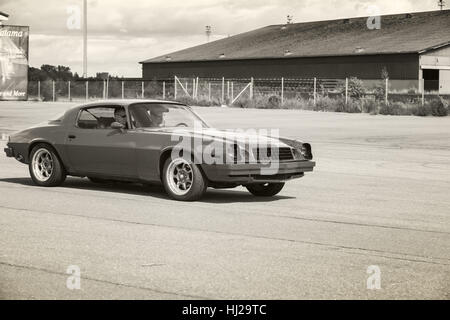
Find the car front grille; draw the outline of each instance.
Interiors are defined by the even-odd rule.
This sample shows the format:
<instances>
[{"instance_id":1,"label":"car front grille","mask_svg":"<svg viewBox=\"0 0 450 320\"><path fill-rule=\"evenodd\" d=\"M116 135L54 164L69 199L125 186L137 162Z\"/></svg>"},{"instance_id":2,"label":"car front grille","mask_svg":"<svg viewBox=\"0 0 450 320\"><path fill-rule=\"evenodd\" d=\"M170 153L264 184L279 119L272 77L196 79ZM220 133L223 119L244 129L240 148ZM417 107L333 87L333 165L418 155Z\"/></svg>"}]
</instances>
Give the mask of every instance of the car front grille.
<instances>
[{"instance_id":1,"label":"car front grille","mask_svg":"<svg viewBox=\"0 0 450 320\"><path fill-rule=\"evenodd\" d=\"M278 148L275 147L271 148L256 148L252 150L253 158L249 160L249 155L247 151L245 154L239 153L238 147L235 143L234 148L234 163L245 163L258 162L256 163L275 161L287 161L294 160L294 155L292 149L288 147Z\"/></svg>"},{"instance_id":2,"label":"car front grille","mask_svg":"<svg viewBox=\"0 0 450 320\"><path fill-rule=\"evenodd\" d=\"M258 162L271 160L272 161L276 160L281 161L286 161L293 160L294 158L291 148L256 148L253 153L255 157Z\"/></svg>"}]
</instances>

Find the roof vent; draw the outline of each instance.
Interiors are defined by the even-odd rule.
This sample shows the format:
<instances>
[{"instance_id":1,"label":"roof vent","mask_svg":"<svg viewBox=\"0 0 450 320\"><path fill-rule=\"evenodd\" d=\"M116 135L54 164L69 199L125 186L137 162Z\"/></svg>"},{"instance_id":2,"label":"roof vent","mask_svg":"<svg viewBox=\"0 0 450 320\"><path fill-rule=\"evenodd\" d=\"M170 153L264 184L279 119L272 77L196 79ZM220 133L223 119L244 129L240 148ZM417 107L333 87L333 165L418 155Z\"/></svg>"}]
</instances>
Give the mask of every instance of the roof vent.
<instances>
[{"instance_id":1,"label":"roof vent","mask_svg":"<svg viewBox=\"0 0 450 320\"><path fill-rule=\"evenodd\" d=\"M222 54L220 54L219 58L222 59L226 58L226 56L223 52Z\"/></svg>"},{"instance_id":2,"label":"roof vent","mask_svg":"<svg viewBox=\"0 0 450 320\"><path fill-rule=\"evenodd\" d=\"M291 56L292 54L293 53L289 50L285 50L284 52L284 56Z\"/></svg>"},{"instance_id":3,"label":"roof vent","mask_svg":"<svg viewBox=\"0 0 450 320\"><path fill-rule=\"evenodd\" d=\"M408 13L408 14L405 15L405 18L408 19L412 18L413 16L413 15Z\"/></svg>"},{"instance_id":4,"label":"roof vent","mask_svg":"<svg viewBox=\"0 0 450 320\"><path fill-rule=\"evenodd\" d=\"M349 24L350 23L350 19L344 19L343 22L343 24Z\"/></svg>"},{"instance_id":5,"label":"roof vent","mask_svg":"<svg viewBox=\"0 0 450 320\"><path fill-rule=\"evenodd\" d=\"M173 59L169 56L166 56L165 58L166 62L169 62Z\"/></svg>"}]
</instances>

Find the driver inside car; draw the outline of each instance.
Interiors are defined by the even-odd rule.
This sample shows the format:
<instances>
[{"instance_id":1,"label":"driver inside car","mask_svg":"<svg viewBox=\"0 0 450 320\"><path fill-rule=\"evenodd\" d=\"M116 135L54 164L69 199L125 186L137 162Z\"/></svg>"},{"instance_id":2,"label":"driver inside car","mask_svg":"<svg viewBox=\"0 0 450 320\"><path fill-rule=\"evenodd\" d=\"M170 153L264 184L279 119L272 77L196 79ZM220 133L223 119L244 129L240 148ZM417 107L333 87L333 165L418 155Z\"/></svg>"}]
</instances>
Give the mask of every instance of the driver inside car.
<instances>
[{"instance_id":1,"label":"driver inside car","mask_svg":"<svg viewBox=\"0 0 450 320\"><path fill-rule=\"evenodd\" d=\"M150 110L150 114L152 125L152 127L163 127L164 125L164 113L165 113L169 112L167 108L159 107L155 107Z\"/></svg>"},{"instance_id":2,"label":"driver inside car","mask_svg":"<svg viewBox=\"0 0 450 320\"><path fill-rule=\"evenodd\" d=\"M115 108L114 115L115 121L123 125L124 125L125 129L127 126L127 119L126 112L124 108L117 108L116 110Z\"/></svg>"}]
</instances>

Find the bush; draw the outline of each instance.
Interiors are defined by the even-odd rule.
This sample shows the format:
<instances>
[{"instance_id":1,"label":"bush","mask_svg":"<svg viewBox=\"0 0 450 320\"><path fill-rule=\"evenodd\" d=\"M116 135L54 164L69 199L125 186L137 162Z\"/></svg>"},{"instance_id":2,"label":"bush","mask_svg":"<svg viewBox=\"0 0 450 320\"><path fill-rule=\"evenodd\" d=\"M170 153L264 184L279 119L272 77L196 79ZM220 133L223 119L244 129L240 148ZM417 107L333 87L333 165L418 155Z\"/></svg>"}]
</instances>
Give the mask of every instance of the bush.
<instances>
[{"instance_id":1,"label":"bush","mask_svg":"<svg viewBox=\"0 0 450 320\"><path fill-rule=\"evenodd\" d=\"M372 98L373 99L370 98L362 100L362 112L364 112L372 114L377 114L380 107L381 106L379 102Z\"/></svg>"},{"instance_id":2,"label":"bush","mask_svg":"<svg viewBox=\"0 0 450 320\"><path fill-rule=\"evenodd\" d=\"M343 98L339 98L333 99L327 96L317 96L316 102L316 106L314 108L314 104L312 110L317 111L328 111L333 112L337 109L340 102L337 100L339 100Z\"/></svg>"},{"instance_id":3,"label":"bush","mask_svg":"<svg viewBox=\"0 0 450 320\"><path fill-rule=\"evenodd\" d=\"M438 99L434 99L428 102L427 102L431 115L439 117L447 116L448 114L448 103L442 97L438 97Z\"/></svg>"},{"instance_id":4,"label":"bush","mask_svg":"<svg viewBox=\"0 0 450 320\"><path fill-rule=\"evenodd\" d=\"M365 88L363 82L359 79L355 77L351 77L348 81L348 95L350 98L358 100L365 96ZM345 97L345 85L342 89L341 87L341 92Z\"/></svg>"},{"instance_id":5,"label":"bush","mask_svg":"<svg viewBox=\"0 0 450 320\"><path fill-rule=\"evenodd\" d=\"M431 100L425 102L425 105L420 105L414 108L413 112L412 113L417 116L430 116L430 115L439 117L443 117L448 115L449 113L449 106L448 102L441 97L437 96L439 97L434 98Z\"/></svg>"},{"instance_id":6,"label":"bush","mask_svg":"<svg viewBox=\"0 0 450 320\"><path fill-rule=\"evenodd\" d=\"M207 97L201 96L197 99L193 99L192 97L187 96L183 96L181 97L177 97L176 101L190 106L220 106L221 104L219 100L213 98L210 102Z\"/></svg>"},{"instance_id":7,"label":"bush","mask_svg":"<svg viewBox=\"0 0 450 320\"><path fill-rule=\"evenodd\" d=\"M341 98L342 99L337 99L337 105L335 110L333 111L337 112L354 113L361 113L362 108L360 100L349 98L347 104L345 103L345 99Z\"/></svg>"},{"instance_id":8,"label":"bush","mask_svg":"<svg viewBox=\"0 0 450 320\"><path fill-rule=\"evenodd\" d=\"M431 111L428 105L426 103L424 106L420 105L415 107L412 111L413 115L418 116L426 116L431 115Z\"/></svg>"},{"instance_id":9,"label":"bush","mask_svg":"<svg viewBox=\"0 0 450 320\"><path fill-rule=\"evenodd\" d=\"M374 95L376 100L379 101L383 101L385 100L386 90L385 85L377 85L374 90Z\"/></svg>"},{"instance_id":10,"label":"bush","mask_svg":"<svg viewBox=\"0 0 450 320\"><path fill-rule=\"evenodd\" d=\"M289 100L285 100L285 105L281 105L281 101L280 97L274 95L270 96L262 95L258 95L251 99L247 97L240 99L233 104L232 107L246 108L269 109L275 109L286 108L285 106ZM287 104L294 108L298 103L298 99L293 99Z\"/></svg>"},{"instance_id":11,"label":"bush","mask_svg":"<svg viewBox=\"0 0 450 320\"><path fill-rule=\"evenodd\" d=\"M285 99L283 105L281 105L281 99L277 96L263 96L257 95L252 101L248 98L243 98L236 102L232 107L267 109L296 109L331 112L359 113L364 112L373 114L392 115L407 115L426 116L430 115L439 116L446 116L449 112L449 106L448 102L441 98L436 99L426 102L425 106L418 105L414 103L398 101L385 104L384 99L381 101L371 98L355 99L349 98L346 105L345 98L341 96L332 97L318 95L315 106L312 99L307 100L300 97Z\"/></svg>"},{"instance_id":12,"label":"bush","mask_svg":"<svg viewBox=\"0 0 450 320\"><path fill-rule=\"evenodd\" d=\"M268 100L267 108L273 109L280 108L281 104L281 100L279 96L278 96L273 95L269 97Z\"/></svg>"},{"instance_id":13,"label":"bush","mask_svg":"<svg viewBox=\"0 0 450 320\"><path fill-rule=\"evenodd\" d=\"M284 109L295 109L310 110L314 110L314 106L313 101L309 100L303 99L300 97L294 97L296 98L292 98L286 99L285 98L284 103L281 107Z\"/></svg>"},{"instance_id":14,"label":"bush","mask_svg":"<svg viewBox=\"0 0 450 320\"><path fill-rule=\"evenodd\" d=\"M247 97L239 99L233 104L232 103L232 107L245 108L258 108L258 106L264 106L265 103L264 98L263 96L255 96L254 99L251 99Z\"/></svg>"},{"instance_id":15,"label":"bush","mask_svg":"<svg viewBox=\"0 0 450 320\"><path fill-rule=\"evenodd\" d=\"M385 115L411 115L413 111L412 109L408 107L409 106L401 102L395 102L393 103L385 104L381 104L379 111L380 114Z\"/></svg>"}]
</instances>

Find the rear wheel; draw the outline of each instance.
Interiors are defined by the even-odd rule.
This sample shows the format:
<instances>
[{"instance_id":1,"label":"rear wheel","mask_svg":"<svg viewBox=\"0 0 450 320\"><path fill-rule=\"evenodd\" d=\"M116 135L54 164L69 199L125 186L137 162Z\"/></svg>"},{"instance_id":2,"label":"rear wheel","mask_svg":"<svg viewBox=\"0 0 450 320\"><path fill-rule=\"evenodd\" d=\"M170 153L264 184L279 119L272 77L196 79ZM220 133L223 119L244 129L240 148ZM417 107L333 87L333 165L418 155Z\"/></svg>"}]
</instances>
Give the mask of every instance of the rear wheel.
<instances>
[{"instance_id":1,"label":"rear wheel","mask_svg":"<svg viewBox=\"0 0 450 320\"><path fill-rule=\"evenodd\" d=\"M59 158L56 153L52 147L46 144L37 144L32 150L30 154L30 158L29 169L30 175L33 181L37 185L47 187L52 187L61 185L66 179L66 174L61 162Z\"/></svg>"},{"instance_id":2,"label":"rear wheel","mask_svg":"<svg viewBox=\"0 0 450 320\"><path fill-rule=\"evenodd\" d=\"M171 198L180 201L195 201L200 199L205 193L207 188L207 184L199 168L193 163L182 158L173 159L169 157L166 161L164 166L162 179L166 191Z\"/></svg>"},{"instance_id":3,"label":"rear wheel","mask_svg":"<svg viewBox=\"0 0 450 320\"><path fill-rule=\"evenodd\" d=\"M271 197L277 195L283 188L285 184L286 183L263 183L259 184L255 184L247 185L246 187L249 192L256 196L261 197Z\"/></svg>"}]
</instances>

